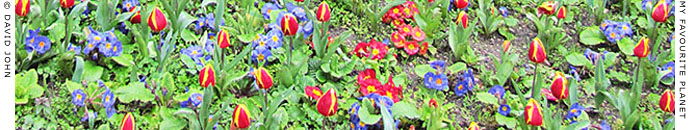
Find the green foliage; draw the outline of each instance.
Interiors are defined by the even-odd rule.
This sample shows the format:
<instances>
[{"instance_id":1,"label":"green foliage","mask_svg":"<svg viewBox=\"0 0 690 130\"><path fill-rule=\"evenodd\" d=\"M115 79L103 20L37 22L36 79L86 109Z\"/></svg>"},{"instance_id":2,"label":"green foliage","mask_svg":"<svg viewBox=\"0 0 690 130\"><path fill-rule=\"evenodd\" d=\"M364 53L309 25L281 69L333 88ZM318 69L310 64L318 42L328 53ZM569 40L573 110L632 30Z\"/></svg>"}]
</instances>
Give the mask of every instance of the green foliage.
<instances>
[{"instance_id":1,"label":"green foliage","mask_svg":"<svg viewBox=\"0 0 690 130\"><path fill-rule=\"evenodd\" d=\"M16 84L15 85L15 103L18 104L26 104L29 100L30 99L36 98L42 96L44 91L44 88L39 85L38 84L38 75L36 71L37 70L32 69L28 71L18 75L15 79Z\"/></svg>"}]
</instances>

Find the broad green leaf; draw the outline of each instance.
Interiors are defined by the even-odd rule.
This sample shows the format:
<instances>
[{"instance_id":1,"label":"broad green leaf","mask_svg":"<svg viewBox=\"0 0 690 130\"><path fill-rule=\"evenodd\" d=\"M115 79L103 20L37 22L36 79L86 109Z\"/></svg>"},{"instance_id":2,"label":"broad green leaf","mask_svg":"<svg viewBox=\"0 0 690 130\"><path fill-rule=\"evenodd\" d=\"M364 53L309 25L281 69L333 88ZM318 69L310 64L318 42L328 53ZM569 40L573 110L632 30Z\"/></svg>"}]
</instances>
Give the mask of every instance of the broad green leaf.
<instances>
[{"instance_id":1,"label":"broad green leaf","mask_svg":"<svg viewBox=\"0 0 690 130\"><path fill-rule=\"evenodd\" d=\"M379 122L379 120L383 117L380 115L375 115L368 112L371 110L367 110L370 108L368 107L360 107L360 110L358 112L358 116L363 123L368 124L374 124Z\"/></svg>"},{"instance_id":2,"label":"broad green leaf","mask_svg":"<svg viewBox=\"0 0 690 130\"><path fill-rule=\"evenodd\" d=\"M496 105L498 105L498 100L495 96L490 94L486 92L480 92L479 94L478 92L476 96L478 100L484 103Z\"/></svg>"},{"instance_id":3,"label":"broad green leaf","mask_svg":"<svg viewBox=\"0 0 690 130\"><path fill-rule=\"evenodd\" d=\"M586 45L596 45L605 42L604 35L603 35L598 27L599 26L590 26L592 27L588 27L583 31L579 34L580 42Z\"/></svg>"},{"instance_id":4,"label":"broad green leaf","mask_svg":"<svg viewBox=\"0 0 690 130\"><path fill-rule=\"evenodd\" d=\"M620 49L623 54L628 55L633 55L633 51L635 47L635 43L629 38L623 38L617 42L617 45L619 49Z\"/></svg>"},{"instance_id":5,"label":"broad green leaf","mask_svg":"<svg viewBox=\"0 0 690 130\"><path fill-rule=\"evenodd\" d=\"M496 113L494 117L495 117L495 120L499 123L497 124L504 125L508 128L512 128L511 129L515 128L516 124L517 124L517 120L515 118L511 117L507 117L502 115L498 113Z\"/></svg>"},{"instance_id":6,"label":"broad green leaf","mask_svg":"<svg viewBox=\"0 0 690 130\"><path fill-rule=\"evenodd\" d=\"M159 125L159 130L180 130L184 128L187 124L186 120L175 118L171 119L164 119L162 123L160 124Z\"/></svg>"},{"instance_id":7,"label":"broad green leaf","mask_svg":"<svg viewBox=\"0 0 690 130\"><path fill-rule=\"evenodd\" d=\"M566 55L566 59L568 63L574 66L590 66L593 64L582 54L576 53L572 53L567 56Z\"/></svg>"},{"instance_id":8,"label":"broad green leaf","mask_svg":"<svg viewBox=\"0 0 690 130\"><path fill-rule=\"evenodd\" d=\"M416 106L405 101L400 101L402 102L395 103L392 108L393 116L397 118L399 118L402 116L407 117L405 118L415 119L420 117L420 115L417 111L417 107Z\"/></svg>"},{"instance_id":9,"label":"broad green leaf","mask_svg":"<svg viewBox=\"0 0 690 130\"><path fill-rule=\"evenodd\" d=\"M82 76L83 76L83 80L90 82L93 82L99 80L103 72L103 67L96 65L92 62L86 62L84 65L84 70Z\"/></svg>"},{"instance_id":10,"label":"broad green leaf","mask_svg":"<svg viewBox=\"0 0 690 130\"><path fill-rule=\"evenodd\" d=\"M432 72L436 70L434 69L429 65L425 65L427 64L423 65L419 65L415 66L415 67L414 71L416 75L423 78L424 76L427 72Z\"/></svg>"},{"instance_id":11,"label":"broad green leaf","mask_svg":"<svg viewBox=\"0 0 690 130\"><path fill-rule=\"evenodd\" d=\"M115 57L112 58L114 61L123 66L128 67L132 65L133 65L133 57L129 54L122 54L122 55Z\"/></svg>"},{"instance_id":12,"label":"broad green leaf","mask_svg":"<svg viewBox=\"0 0 690 130\"><path fill-rule=\"evenodd\" d=\"M454 64L447 68L452 72L450 73L457 73L464 70L467 70L466 64L462 62L458 62ZM415 71L416 73L416 69L415 67ZM425 73L427 72L423 73L423 74L427 74ZM422 76L424 75L420 76L420 77L424 77Z\"/></svg>"},{"instance_id":13,"label":"broad green leaf","mask_svg":"<svg viewBox=\"0 0 690 130\"><path fill-rule=\"evenodd\" d=\"M149 90L144 87L144 83L140 82L136 82L134 83L130 83L130 84L115 91L115 95L121 102L126 103L133 102L131 101L138 100L144 102L148 102L153 100L154 99L154 95L152 94L150 90Z\"/></svg>"}]
</instances>

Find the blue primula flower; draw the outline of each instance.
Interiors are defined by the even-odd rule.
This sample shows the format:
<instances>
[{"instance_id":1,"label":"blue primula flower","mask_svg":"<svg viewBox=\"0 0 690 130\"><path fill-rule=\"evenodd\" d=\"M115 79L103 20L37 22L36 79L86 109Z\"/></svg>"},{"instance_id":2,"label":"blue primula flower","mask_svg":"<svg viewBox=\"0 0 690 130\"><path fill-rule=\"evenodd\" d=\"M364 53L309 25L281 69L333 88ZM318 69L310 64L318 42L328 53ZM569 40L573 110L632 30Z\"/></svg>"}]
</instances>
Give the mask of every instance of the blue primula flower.
<instances>
[{"instance_id":1,"label":"blue primula flower","mask_svg":"<svg viewBox=\"0 0 690 130\"><path fill-rule=\"evenodd\" d=\"M260 46L263 47L269 48L269 46L276 46L274 45L267 45L269 44L268 40L269 41L268 37L266 35L262 35L258 34L258 39L253 41L253 47L255 47L255 48Z\"/></svg>"},{"instance_id":2,"label":"blue primula flower","mask_svg":"<svg viewBox=\"0 0 690 130\"><path fill-rule=\"evenodd\" d=\"M199 16L195 22L196 22L195 29L196 30L201 30L205 27L207 23L206 23L207 21L205 17L201 16Z\"/></svg>"},{"instance_id":3,"label":"blue primula flower","mask_svg":"<svg viewBox=\"0 0 690 130\"><path fill-rule=\"evenodd\" d=\"M215 30L215 18L213 13L208 13L206 16L205 21L206 19L206 23L205 27L206 27L212 30ZM225 23L223 22L221 22L221 25Z\"/></svg>"},{"instance_id":4,"label":"blue primula flower","mask_svg":"<svg viewBox=\"0 0 690 130\"><path fill-rule=\"evenodd\" d=\"M36 52L39 54L43 54L49 50L51 46L51 42L49 38L47 37L38 35L38 32L40 32L40 28L33 30L29 30L29 36L25 38L25 50L29 53Z\"/></svg>"},{"instance_id":5,"label":"blue primula flower","mask_svg":"<svg viewBox=\"0 0 690 130\"><path fill-rule=\"evenodd\" d=\"M578 122L576 120L572 120L570 123L570 124L574 124ZM588 130L588 127L584 128L580 130Z\"/></svg>"},{"instance_id":6,"label":"blue primula flower","mask_svg":"<svg viewBox=\"0 0 690 130\"><path fill-rule=\"evenodd\" d=\"M68 46L68 51L71 51L75 53L75 55L79 55L81 51L81 47L76 45L74 45L71 43L69 43Z\"/></svg>"},{"instance_id":7,"label":"blue primula flower","mask_svg":"<svg viewBox=\"0 0 690 130\"><path fill-rule=\"evenodd\" d=\"M265 47L261 46L259 46L254 49L256 50L253 50L251 58L253 58L251 59L257 63L261 62L265 62L265 60L272 56L272 54L270 50Z\"/></svg>"},{"instance_id":8,"label":"blue primula flower","mask_svg":"<svg viewBox=\"0 0 690 130\"><path fill-rule=\"evenodd\" d=\"M122 53L122 44L120 41L114 40L109 40L104 43L102 43L98 46L99 50L105 57L109 57L120 56Z\"/></svg>"},{"instance_id":9,"label":"blue primula flower","mask_svg":"<svg viewBox=\"0 0 690 130\"><path fill-rule=\"evenodd\" d=\"M288 11L291 13L296 17L298 21L304 21L308 20L306 13L306 12L303 7L299 7L291 3L287 3L286 6Z\"/></svg>"},{"instance_id":10,"label":"blue primula flower","mask_svg":"<svg viewBox=\"0 0 690 130\"><path fill-rule=\"evenodd\" d=\"M455 94L460 97L464 95L468 92L467 86L467 82L463 80L459 80L454 89Z\"/></svg>"},{"instance_id":11,"label":"blue primula flower","mask_svg":"<svg viewBox=\"0 0 690 130\"><path fill-rule=\"evenodd\" d=\"M132 10L130 9L134 9L132 7L138 6L139 5L139 1L137 0L124 0L122 4L123 10L123 12L129 12Z\"/></svg>"},{"instance_id":12,"label":"blue primula flower","mask_svg":"<svg viewBox=\"0 0 690 130\"><path fill-rule=\"evenodd\" d=\"M103 95L102 100L104 106L107 107L112 107L114 105L115 101L113 92L108 88L106 86L106 89Z\"/></svg>"},{"instance_id":13,"label":"blue primula flower","mask_svg":"<svg viewBox=\"0 0 690 130\"><path fill-rule=\"evenodd\" d=\"M504 90L503 86L499 85L494 85L493 87L489 89L488 93L489 93L496 96L497 97L503 98L505 94L505 88Z\"/></svg>"},{"instance_id":14,"label":"blue primula flower","mask_svg":"<svg viewBox=\"0 0 690 130\"><path fill-rule=\"evenodd\" d=\"M624 22L622 22L617 25L619 25L617 29L619 29L619 30L622 34L626 36L631 37L633 36L633 31L631 26L630 23Z\"/></svg>"},{"instance_id":15,"label":"blue primula flower","mask_svg":"<svg viewBox=\"0 0 690 130\"><path fill-rule=\"evenodd\" d=\"M271 19L270 16L271 12L277 10L281 9L280 8L274 4L272 3L266 3L266 5L265 3L261 9L261 12L264 18L267 19Z\"/></svg>"},{"instance_id":16,"label":"blue primula flower","mask_svg":"<svg viewBox=\"0 0 690 130\"><path fill-rule=\"evenodd\" d=\"M499 114L506 116L508 116L510 113L511 109L509 105L505 104L501 104L499 107Z\"/></svg>"},{"instance_id":17,"label":"blue primula flower","mask_svg":"<svg viewBox=\"0 0 690 130\"><path fill-rule=\"evenodd\" d=\"M427 72L429 73L425 74L425 86L428 88L441 91L447 89L448 85L448 79L446 75L444 74L435 74L432 72Z\"/></svg>"},{"instance_id":18,"label":"blue primula flower","mask_svg":"<svg viewBox=\"0 0 690 130\"><path fill-rule=\"evenodd\" d=\"M579 117L581 115L581 111L584 110L584 107L580 105L578 104L580 103L574 103L570 108L567 115L566 115L565 119L568 120Z\"/></svg>"},{"instance_id":19,"label":"blue primula flower","mask_svg":"<svg viewBox=\"0 0 690 130\"><path fill-rule=\"evenodd\" d=\"M86 95L82 89L77 89L72 92L72 103L80 107L83 106L84 106L84 102L86 97Z\"/></svg>"},{"instance_id":20,"label":"blue primula flower","mask_svg":"<svg viewBox=\"0 0 690 130\"><path fill-rule=\"evenodd\" d=\"M87 38L87 42L85 48L84 46L83 53L87 54L89 53L97 47L98 47L103 41L104 43L106 38L99 32L95 30L90 26L89 25L89 29L86 33Z\"/></svg>"},{"instance_id":21,"label":"blue primula flower","mask_svg":"<svg viewBox=\"0 0 690 130\"><path fill-rule=\"evenodd\" d=\"M668 70L672 71L671 72L663 76L662 79L673 78L675 77L675 72L674 67L675 69L675 64L673 61L669 62L662 66L664 67L660 69L664 71Z\"/></svg>"},{"instance_id":22,"label":"blue primula flower","mask_svg":"<svg viewBox=\"0 0 690 130\"><path fill-rule=\"evenodd\" d=\"M504 18L508 17L509 15L508 9L505 7L501 7L500 6L499 11Z\"/></svg>"},{"instance_id":23,"label":"blue primula flower","mask_svg":"<svg viewBox=\"0 0 690 130\"><path fill-rule=\"evenodd\" d=\"M606 120L604 120L600 123L600 127L601 129L599 130L611 130L611 129L610 125L606 123Z\"/></svg>"},{"instance_id":24,"label":"blue primula flower","mask_svg":"<svg viewBox=\"0 0 690 130\"><path fill-rule=\"evenodd\" d=\"M303 38L306 39L310 36L312 35L314 27L313 29L313 22L311 21L309 21L307 22L303 25L304 26L299 28L303 33Z\"/></svg>"},{"instance_id":25,"label":"blue primula flower","mask_svg":"<svg viewBox=\"0 0 690 130\"><path fill-rule=\"evenodd\" d=\"M616 42L621 39L623 34L620 30L616 29L606 29L604 32L604 34L606 37L608 41L616 43L614 42Z\"/></svg>"},{"instance_id":26,"label":"blue primula flower","mask_svg":"<svg viewBox=\"0 0 690 130\"><path fill-rule=\"evenodd\" d=\"M198 93L194 93L190 95L191 102L194 106L198 106L202 103L203 99L202 94Z\"/></svg>"},{"instance_id":27,"label":"blue primula flower","mask_svg":"<svg viewBox=\"0 0 690 130\"><path fill-rule=\"evenodd\" d=\"M267 47L271 49L276 49L281 47L283 43L283 36L282 32L278 29L272 29L272 30L268 32L266 36L267 40L266 41L269 46ZM260 38L262 37L260 36L259 36Z\"/></svg>"},{"instance_id":28,"label":"blue primula flower","mask_svg":"<svg viewBox=\"0 0 690 130\"><path fill-rule=\"evenodd\" d=\"M467 89L468 87L469 91L471 91L476 83L476 79L474 77L473 71L472 69L468 69L468 71L467 69L463 75L464 80L467 82Z\"/></svg>"},{"instance_id":29,"label":"blue primula flower","mask_svg":"<svg viewBox=\"0 0 690 130\"><path fill-rule=\"evenodd\" d=\"M116 111L115 108L111 106L112 107L106 107L106 114L107 118L113 117L111 116L116 113L117 113L117 109Z\"/></svg>"},{"instance_id":30,"label":"blue primula flower","mask_svg":"<svg viewBox=\"0 0 690 130\"><path fill-rule=\"evenodd\" d=\"M203 56L203 52L202 48L197 45L193 45L189 47L181 50L181 54L182 53L188 56L193 59L196 64L198 65L202 65L202 64L199 58L201 58Z\"/></svg>"},{"instance_id":31,"label":"blue primula flower","mask_svg":"<svg viewBox=\"0 0 690 130\"><path fill-rule=\"evenodd\" d=\"M434 60L436 61L432 61L430 64L431 67L437 70L444 70L446 67L446 63L444 61L440 60Z\"/></svg>"},{"instance_id":32,"label":"blue primula flower","mask_svg":"<svg viewBox=\"0 0 690 130\"><path fill-rule=\"evenodd\" d=\"M91 112L93 113L88 113L84 115L85 116L81 118L81 122L86 122L84 121L92 120L97 118L98 112Z\"/></svg>"}]
</instances>

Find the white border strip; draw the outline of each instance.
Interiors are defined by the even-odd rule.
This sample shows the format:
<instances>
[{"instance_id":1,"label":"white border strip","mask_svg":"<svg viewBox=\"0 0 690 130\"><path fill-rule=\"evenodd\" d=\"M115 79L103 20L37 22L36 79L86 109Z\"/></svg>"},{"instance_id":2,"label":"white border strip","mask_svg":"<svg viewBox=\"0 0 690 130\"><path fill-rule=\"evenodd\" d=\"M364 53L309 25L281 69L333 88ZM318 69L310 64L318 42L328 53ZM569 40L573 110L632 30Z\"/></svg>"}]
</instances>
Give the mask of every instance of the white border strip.
<instances>
[{"instance_id":1,"label":"white border strip","mask_svg":"<svg viewBox=\"0 0 690 130\"><path fill-rule=\"evenodd\" d=\"M14 101L15 93L14 95L15 87L15 45L16 41L15 40L15 10L15 4L13 0L0 0L0 3L2 3L2 7L0 7L0 76L0 89L2 89L0 92L0 118L0 124L6 124L4 125L0 125L0 129L15 129L15 125L8 125L15 123L14 115L15 115L15 105Z\"/></svg>"},{"instance_id":2,"label":"white border strip","mask_svg":"<svg viewBox=\"0 0 690 130\"><path fill-rule=\"evenodd\" d=\"M688 114L687 109L688 102L685 101L688 99L687 95L690 90L687 89L687 82L690 80L687 75L688 53L687 39L688 15L686 11L685 11L688 4L686 0L677 0L674 5L676 9L674 13L675 17L675 24L674 26L675 30L674 34L675 48L675 86L674 85L676 102L675 107L675 128L683 130L684 129L690 129L690 119L688 119L687 114Z\"/></svg>"}]
</instances>

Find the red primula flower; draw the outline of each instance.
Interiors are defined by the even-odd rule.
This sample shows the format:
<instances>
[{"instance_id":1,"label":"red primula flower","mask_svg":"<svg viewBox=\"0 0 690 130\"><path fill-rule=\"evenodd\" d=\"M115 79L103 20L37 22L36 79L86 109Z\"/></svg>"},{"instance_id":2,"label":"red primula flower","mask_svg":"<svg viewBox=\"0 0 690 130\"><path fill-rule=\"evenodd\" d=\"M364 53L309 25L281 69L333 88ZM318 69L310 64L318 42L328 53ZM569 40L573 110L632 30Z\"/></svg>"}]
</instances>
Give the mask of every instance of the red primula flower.
<instances>
[{"instance_id":1,"label":"red primula flower","mask_svg":"<svg viewBox=\"0 0 690 130\"><path fill-rule=\"evenodd\" d=\"M148 21L148 25L152 31L156 32L160 32L162 30L167 26L167 22L166 17L159 8L154 8L152 12L149 15Z\"/></svg>"},{"instance_id":2,"label":"red primula flower","mask_svg":"<svg viewBox=\"0 0 690 130\"><path fill-rule=\"evenodd\" d=\"M320 89L320 88L313 86L306 86L305 89L305 94L311 98L316 99L320 98L323 94L323 93Z\"/></svg>"},{"instance_id":3,"label":"red primula flower","mask_svg":"<svg viewBox=\"0 0 690 130\"><path fill-rule=\"evenodd\" d=\"M402 17L402 7L400 6L394 6L396 7L392 7L387 13L389 13L389 16L393 19L399 19L400 17L401 15Z\"/></svg>"},{"instance_id":4,"label":"red primula flower","mask_svg":"<svg viewBox=\"0 0 690 130\"><path fill-rule=\"evenodd\" d=\"M407 41L404 49L405 51L408 55L413 55L417 53L418 53L419 49L419 43L418 45L417 41L408 41L408 43Z\"/></svg>"},{"instance_id":5,"label":"red primula flower","mask_svg":"<svg viewBox=\"0 0 690 130\"><path fill-rule=\"evenodd\" d=\"M407 37L412 35L412 27L409 25L405 24L403 25L402 25L398 27L398 31L402 36Z\"/></svg>"},{"instance_id":6,"label":"red primula flower","mask_svg":"<svg viewBox=\"0 0 690 130\"><path fill-rule=\"evenodd\" d=\"M372 60L380 60L384 58L388 51L387 46L384 44L380 42L374 41L374 39L372 39L369 44L372 50L371 51L369 54Z\"/></svg>"},{"instance_id":7,"label":"red primula flower","mask_svg":"<svg viewBox=\"0 0 690 130\"><path fill-rule=\"evenodd\" d=\"M368 57L369 55L368 56L369 52L369 48L368 50L369 43L365 42L362 42L358 43L355 47L355 48L351 53L359 57Z\"/></svg>"},{"instance_id":8,"label":"red primula flower","mask_svg":"<svg viewBox=\"0 0 690 130\"><path fill-rule=\"evenodd\" d=\"M395 82L394 84L392 76L389 76L388 82L385 84L384 85L384 93L380 94L381 95L387 96L393 100L395 104L396 103L399 102L401 97L400 98L402 91L402 87L396 87Z\"/></svg>"},{"instance_id":9,"label":"red primula flower","mask_svg":"<svg viewBox=\"0 0 690 130\"><path fill-rule=\"evenodd\" d=\"M420 42L424 40L426 36L424 32L418 27L414 27L412 33L412 39L413 39Z\"/></svg>"},{"instance_id":10,"label":"red primula flower","mask_svg":"<svg viewBox=\"0 0 690 130\"><path fill-rule=\"evenodd\" d=\"M396 19L394 20L393 21L393 25L396 27L400 27L400 26L405 24L404 20L402 19Z\"/></svg>"},{"instance_id":11,"label":"red primula flower","mask_svg":"<svg viewBox=\"0 0 690 130\"><path fill-rule=\"evenodd\" d=\"M406 41L405 37L401 36L399 32L395 31L394 31L391 36L390 38L393 43L393 45L397 48L403 48L405 45Z\"/></svg>"},{"instance_id":12,"label":"red primula flower","mask_svg":"<svg viewBox=\"0 0 690 130\"><path fill-rule=\"evenodd\" d=\"M425 54L427 51L429 46L428 42L424 42L420 47L420 49L418 53L420 55L425 55Z\"/></svg>"},{"instance_id":13,"label":"red primula flower","mask_svg":"<svg viewBox=\"0 0 690 130\"><path fill-rule=\"evenodd\" d=\"M369 80L365 80L363 85L360 85L359 92L364 96L373 93L382 93L383 89L383 85L376 79L367 79Z\"/></svg>"},{"instance_id":14,"label":"red primula flower","mask_svg":"<svg viewBox=\"0 0 690 130\"><path fill-rule=\"evenodd\" d=\"M316 106L317 104L317 108L318 112L326 117L332 116L335 115L338 109L337 96L337 95L336 91L332 88L331 88L320 98L318 100Z\"/></svg>"},{"instance_id":15,"label":"red primula flower","mask_svg":"<svg viewBox=\"0 0 690 130\"><path fill-rule=\"evenodd\" d=\"M365 83L366 80L372 79L376 79L376 74L375 70L371 69L367 69L363 71L358 74L357 79L357 83L361 86L367 85Z\"/></svg>"}]
</instances>

